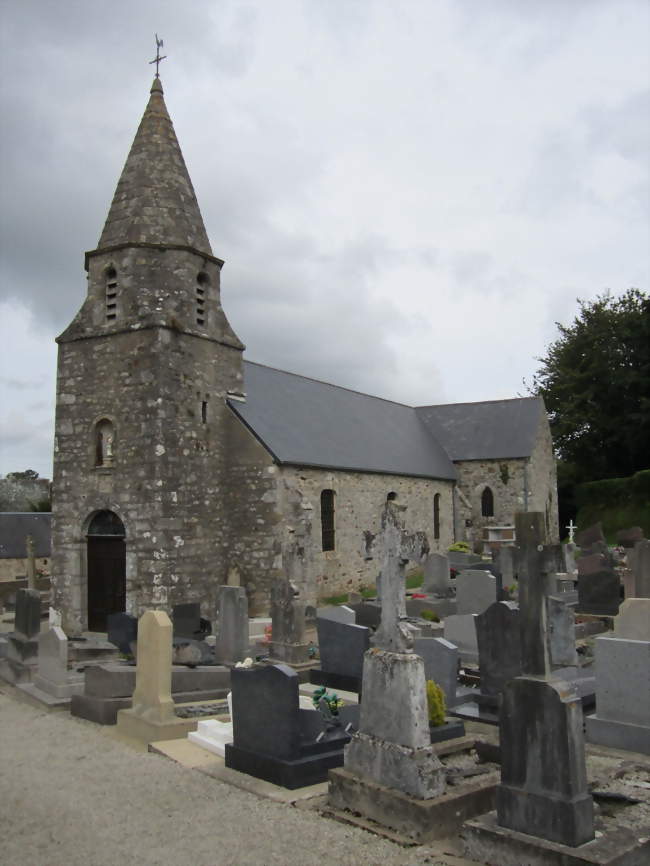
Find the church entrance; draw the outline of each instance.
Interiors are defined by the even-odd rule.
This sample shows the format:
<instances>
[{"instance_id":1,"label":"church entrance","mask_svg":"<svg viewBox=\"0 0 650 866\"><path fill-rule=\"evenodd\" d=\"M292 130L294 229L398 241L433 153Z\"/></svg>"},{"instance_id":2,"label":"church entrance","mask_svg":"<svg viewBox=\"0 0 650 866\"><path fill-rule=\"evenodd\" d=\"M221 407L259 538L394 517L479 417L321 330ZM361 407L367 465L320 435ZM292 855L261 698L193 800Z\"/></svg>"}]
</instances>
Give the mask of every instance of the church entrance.
<instances>
[{"instance_id":1,"label":"church entrance","mask_svg":"<svg viewBox=\"0 0 650 866\"><path fill-rule=\"evenodd\" d=\"M91 520L87 533L87 575L88 597L87 601L88 619L88 630L93 631L106 631L108 614L125 611L126 595L126 550L124 525L118 516L110 511L99 511Z\"/></svg>"}]
</instances>

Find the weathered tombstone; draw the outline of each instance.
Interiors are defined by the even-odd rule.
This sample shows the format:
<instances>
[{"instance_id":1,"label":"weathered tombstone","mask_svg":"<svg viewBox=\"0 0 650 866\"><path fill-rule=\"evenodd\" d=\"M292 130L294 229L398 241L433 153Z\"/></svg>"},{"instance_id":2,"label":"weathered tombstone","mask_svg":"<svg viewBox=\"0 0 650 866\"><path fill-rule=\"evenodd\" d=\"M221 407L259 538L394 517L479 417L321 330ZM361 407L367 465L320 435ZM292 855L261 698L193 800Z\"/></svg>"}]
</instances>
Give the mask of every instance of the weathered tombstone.
<instances>
[{"instance_id":1,"label":"weathered tombstone","mask_svg":"<svg viewBox=\"0 0 650 866\"><path fill-rule=\"evenodd\" d=\"M491 573L481 570L468 570L460 573L456 579L456 596L457 604L456 611L457 615L480 614L496 601L497 591L497 584L496 579Z\"/></svg>"},{"instance_id":2,"label":"weathered tombstone","mask_svg":"<svg viewBox=\"0 0 650 866\"><path fill-rule=\"evenodd\" d=\"M576 649L575 626L575 617L571 606L560 596L549 595L546 600L550 660L553 667L577 666L578 660Z\"/></svg>"},{"instance_id":3,"label":"weathered tombstone","mask_svg":"<svg viewBox=\"0 0 650 866\"><path fill-rule=\"evenodd\" d=\"M449 551L448 556L450 567L458 571L469 568L474 564L482 561L481 557L475 554L462 551Z\"/></svg>"},{"instance_id":4,"label":"weathered tombstone","mask_svg":"<svg viewBox=\"0 0 650 866\"><path fill-rule=\"evenodd\" d=\"M520 579L520 621L523 675L507 683L503 692L500 727L502 768L501 783L497 789L497 821L499 826L573 847L581 845L594 837L592 797L588 793L580 701L575 690L563 682L550 680L550 657L547 633L545 596L546 576L542 569L544 552L531 547L525 551L526 559L525 577Z\"/></svg>"},{"instance_id":5,"label":"weathered tombstone","mask_svg":"<svg viewBox=\"0 0 650 866\"><path fill-rule=\"evenodd\" d=\"M630 566L633 577L633 598L650 598L650 540L643 540L636 543L632 551L629 552L631 561Z\"/></svg>"},{"instance_id":6,"label":"weathered tombstone","mask_svg":"<svg viewBox=\"0 0 650 866\"><path fill-rule=\"evenodd\" d=\"M382 585L382 622L374 637L374 648L365 654L363 666L363 698L358 732L354 734L345 754L345 770L356 782L350 783L346 777L338 776L330 790L330 799L347 802L346 787L352 784L357 793L359 811L364 812L365 805L372 809L371 792L365 788L363 796L358 792L365 780L423 799L433 798L443 792L445 784L443 767L431 748L426 699L426 685L423 659L412 651L412 639L402 618L406 562L426 552L426 538L421 533L406 535L400 519L405 508L388 501L382 514L381 551Z\"/></svg>"},{"instance_id":7,"label":"weathered tombstone","mask_svg":"<svg viewBox=\"0 0 650 866\"><path fill-rule=\"evenodd\" d=\"M41 607L40 593L34 589L18 589L16 595L15 617L14 624L14 632L16 636L28 640L34 639L40 633Z\"/></svg>"},{"instance_id":8,"label":"weathered tombstone","mask_svg":"<svg viewBox=\"0 0 650 866\"><path fill-rule=\"evenodd\" d=\"M217 663L233 664L244 660L249 652L248 600L245 587L224 585L218 588L218 628L214 651L214 656Z\"/></svg>"},{"instance_id":9,"label":"weathered tombstone","mask_svg":"<svg viewBox=\"0 0 650 866\"><path fill-rule=\"evenodd\" d=\"M356 620L356 612L346 605L337 605L333 606L321 607L317 609L316 614L317 619L326 619L340 623L351 624L355 624Z\"/></svg>"},{"instance_id":10,"label":"weathered tombstone","mask_svg":"<svg viewBox=\"0 0 650 866\"><path fill-rule=\"evenodd\" d=\"M636 543L642 541L644 538L644 533L642 527L637 526L626 529L619 530L616 535L617 544L627 549L633 549Z\"/></svg>"},{"instance_id":11,"label":"weathered tombstone","mask_svg":"<svg viewBox=\"0 0 650 866\"><path fill-rule=\"evenodd\" d=\"M140 619L138 625L138 635L136 680L131 709L120 709L117 714L117 729L125 736L146 742L183 737L190 730L196 728L196 721L176 718L171 691L172 679L172 624L167 614L159 610L148 610Z\"/></svg>"},{"instance_id":12,"label":"weathered tombstone","mask_svg":"<svg viewBox=\"0 0 650 866\"><path fill-rule=\"evenodd\" d=\"M595 615L617 615L620 603L620 580L617 573L609 565L605 556L599 552L578 558L578 612Z\"/></svg>"},{"instance_id":13,"label":"weathered tombstone","mask_svg":"<svg viewBox=\"0 0 650 866\"><path fill-rule=\"evenodd\" d=\"M594 548L599 548L607 543L602 530L602 524L599 522L579 532L576 536L576 544L584 551L590 551Z\"/></svg>"},{"instance_id":14,"label":"weathered tombstone","mask_svg":"<svg viewBox=\"0 0 650 866\"><path fill-rule=\"evenodd\" d=\"M441 687L445 695L446 704L451 709L457 702L457 684L459 657L458 648L446 639L442 638L428 638L417 638L414 642L414 652L422 658L424 663L425 680L432 680Z\"/></svg>"},{"instance_id":15,"label":"weathered tombstone","mask_svg":"<svg viewBox=\"0 0 650 866\"><path fill-rule=\"evenodd\" d=\"M354 610L356 624L375 629L378 627L381 621L381 606L378 602L372 601L365 601L358 603L349 602L347 606Z\"/></svg>"},{"instance_id":16,"label":"weathered tombstone","mask_svg":"<svg viewBox=\"0 0 650 866\"><path fill-rule=\"evenodd\" d=\"M357 692L361 691L361 683L364 653L370 648L370 629L353 623L319 616L316 621L320 660L320 670L314 669L310 670L310 681L316 684L325 685L331 688Z\"/></svg>"},{"instance_id":17,"label":"weathered tombstone","mask_svg":"<svg viewBox=\"0 0 650 866\"><path fill-rule=\"evenodd\" d=\"M173 629L173 637L188 638L194 639L201 634L201 627L200 604L191 602L174 605L172 613Z\"/></svg>"},{"instance_id":18,"label":"weathered tombstone","mask_svg":"<svg viewBox=\"0 0 650 866\"><path fill-rule=\"evenodd\" d=\"M570 576L574 575L577 571L577 567L575 554L577 549L575 543L570 542L562 545L564 557L564 567L563 571Z\"/></svg>"},{"instance_id":19,"label":"weathered tombstone","mask_svg":"<svg viewBox=\"0 0 650 866\"><path fill-rule=\"evenodd\" d=\"M272 637L270 648L271 657L291 665L304 664L308 661L308 644L305 640L305 605L295 597L293 586L289 580L283 579L275 582L271 589L271 603Z\"/></svg>"},{"instance_id":20,"label":"weathered tombstone","mask_svg":"<svg viewBox=\"0 0 650 866\"><path fill-rule=\"evenodd\" d=\"M479 657L479 667L481 679L481 695L497 699L501 694L506 683L521 674L521 640L519 622L519 609L515 602L495 602L475 618Z\"/></svg>"},{"instance_id":21,"label":"weathered tombstone","mask_svg":"<svg viewBox=\"0 0 650 866\"><path fill-rule=\"evenodd\" d=\"M37 585L36 581L37 579L36 571L35 550L34 541L32 536L28 534L25 539L27 558L27 585L28 589L37 590Z\"/></svg>"},{"instance_id":22,"label":"weathered tombstone","mask_svg":"<svg viewBox=\"0 0 650 866\"><path fill-rule=\"evenodd\" d=\"M460 657L464 663L476 663L478 659L478 648L475 618L475 614L454 615L446 616L444 620L444 638L457 647Z\"/></svg>"},{"instance_id":23,"label":"weathered tombstone","mask_svg":"<svg viewBox=\"0 0 650 866\"><path fill-rule=\"evenodd\" d=\"M67 703L73 694L81 694L84 686L84 674L70 672L68 668L68 639L60 627L54 627L39 634L38 641L38 667L32 683L23 684L20 688L45 703L50 704Z\"/></svg>"},{"instance_id":24,"label":"weathered tombstone","mask_svg":"<svg viewBox=\"0 0 650 866\"><path fill-rule=\"evenodd\" d=\"M319 710L301 710L299 704L299 678L297 672L288 667L280 664L245 668L233 668L231 673L233 742L225 745L225 762L228 767L291 789L302 787L324 781L327 777L328 770L343 764L343 747L349 740L348 726L354 726L358 718L358 706L350 705L339 709L339 717L329 720Z\"/></svg>"},{"instance_id":25,"label":"weathered tombstone","mask_svg":"<svg viewBox=\"0 0 650 866\"><path fill-rule=\"evenodd\" d=\"M134 646L137 642L138 624L137 617L124 612L113 613L107 616L107 637L108 641L118 647L121 653L128 655L134 655Z\"/></svg>"},{"instance_id":26,"label":"weathered tombstone","mask_svg":"<svg viewBox=\"0 0 650 866\"><path fill-rule=\"evenodd\" d=\"M496 553L495 564L497 570L501 578L501 587L513 585L516 577L515 554L515 546L501 546Z\"/></svg>"},{"instance_id":27,"label":"weathered tombstone","mask_svg":"<svg viewBox=\"0 0 650 866\"><path fill-rule=\"evenodd\" d=\"M448 556L430 551L423 564L423 577L422 592L437 596L445 597L449 595L451 590L450 569Z\"/></svg>"},{"instance_id":28,"label":"weathered tombstone","mask_svg":"<svg viewBox=\"0 0 650 866\"><path fill-rule=\"evenodd\" d=\"M597 637L595 641L596 687L596 713L586 718L587 739L592 742L619 749L625 749L650 755L650 599L627 599L621 606L621 611L616 618L614 632L610 635Z\"/></svg>"}]
</instances>

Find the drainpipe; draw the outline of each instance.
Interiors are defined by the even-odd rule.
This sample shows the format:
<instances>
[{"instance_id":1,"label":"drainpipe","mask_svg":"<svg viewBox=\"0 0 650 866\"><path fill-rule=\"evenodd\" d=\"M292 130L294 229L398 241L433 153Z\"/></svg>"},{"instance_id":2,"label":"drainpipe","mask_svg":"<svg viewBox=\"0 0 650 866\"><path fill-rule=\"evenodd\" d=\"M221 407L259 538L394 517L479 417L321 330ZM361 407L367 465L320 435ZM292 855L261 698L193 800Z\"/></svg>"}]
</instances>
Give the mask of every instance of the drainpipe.
<instances>
[{"instance_id":1,"label":"drainpipe","mask_svg":"<svg viewBox=\"0 0 650 866\"><path fill-rule=\"evenodd\" d=\"M528 511L528 501L529 497L528 482L528 460L524 463L523 484L524 510L524 511Z\"/></svg>"}]
</instances>

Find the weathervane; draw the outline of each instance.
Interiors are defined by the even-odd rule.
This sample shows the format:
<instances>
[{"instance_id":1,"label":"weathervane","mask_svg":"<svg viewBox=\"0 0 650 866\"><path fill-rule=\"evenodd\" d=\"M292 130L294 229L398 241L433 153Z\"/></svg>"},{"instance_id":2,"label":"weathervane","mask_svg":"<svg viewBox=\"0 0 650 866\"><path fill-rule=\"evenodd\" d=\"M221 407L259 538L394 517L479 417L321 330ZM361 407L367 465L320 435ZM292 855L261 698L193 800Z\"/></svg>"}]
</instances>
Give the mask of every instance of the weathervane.
<instances>
[{"instance_id":1,"label":"weathervane","mask_svg":"<svg viewBox=\"0 0 650 866\"><path fill-rule=\"evenodd\" d=\"M155 77L159 79L159 63L164 59L166 59L166 55L160 57L160 50L163 46L163 40L158 38L157 32L155 35L157 50L156 58L148 63L150 65L154 63L156 64L156 73Z\"/></svg>"}]
</instances>

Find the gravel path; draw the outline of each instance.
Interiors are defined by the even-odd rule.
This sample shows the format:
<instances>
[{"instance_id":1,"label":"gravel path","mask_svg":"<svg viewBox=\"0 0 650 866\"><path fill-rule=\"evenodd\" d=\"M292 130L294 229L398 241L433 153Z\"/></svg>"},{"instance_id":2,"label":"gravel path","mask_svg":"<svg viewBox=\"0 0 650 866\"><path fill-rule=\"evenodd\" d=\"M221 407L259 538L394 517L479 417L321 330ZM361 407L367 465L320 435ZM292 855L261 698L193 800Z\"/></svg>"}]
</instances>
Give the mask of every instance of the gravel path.
<instances>
[{"instance_id":1,"label":"gravel path","mask_svg":"<svg viewBox=\"0 0 650 866\"><path fill-rule=\"evenodd\" d=\"M264 800L154 754L135 751L113 738L105 729L60 711L49 711L31 704L6 684L0 685L0 865L5 866L131 866L289 866L328 866L334 864L377 866L384 863L399 866L445 866L466 861L440 857L430 848L404 848L366 832L287 805Z\"/></svg>"}]
</instances>

